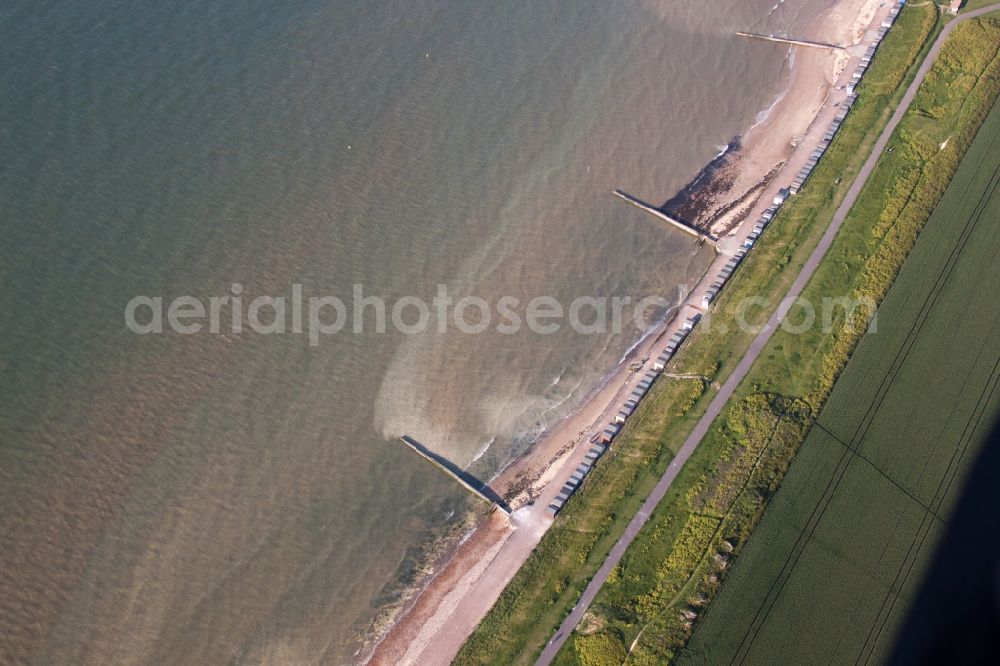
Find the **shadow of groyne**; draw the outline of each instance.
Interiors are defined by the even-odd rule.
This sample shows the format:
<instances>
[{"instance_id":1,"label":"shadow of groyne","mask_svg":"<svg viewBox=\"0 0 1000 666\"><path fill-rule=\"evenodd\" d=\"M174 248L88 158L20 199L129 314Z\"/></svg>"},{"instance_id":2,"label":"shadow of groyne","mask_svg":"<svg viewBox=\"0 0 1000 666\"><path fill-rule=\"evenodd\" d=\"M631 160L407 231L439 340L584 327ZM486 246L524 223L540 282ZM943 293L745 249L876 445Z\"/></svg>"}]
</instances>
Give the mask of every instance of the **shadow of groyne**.
<instances>
[{"instance_id":1,"label":"shadow of groyne","mask_svg":"<svg viewBox=\"0 0 1000 666\"><path fill-rule=\"evenodd\" d=\"M627 193L620 189L615 189L613 194L628 203L650 214L669 225L695 237L701 242L707 242L713 246L716 246L717 239L706 232L674 216L668 214L662 209L649 204L634 196Z\"/></svg>"},{"instance_id":2,"label":"shadow of groyne","mask_svg":"<svg viewBox=\"0 0 1000 666\"><path fill-rule=\"evenodd\" d=\"M416 453L459 483L463 488L478 498L496 507L508 515L512 514L511 509L504 499L488 485L475 476L464 470L448 459L432 451L409 435L404 435L399 439Z\"/></svg>"}]
</instances>

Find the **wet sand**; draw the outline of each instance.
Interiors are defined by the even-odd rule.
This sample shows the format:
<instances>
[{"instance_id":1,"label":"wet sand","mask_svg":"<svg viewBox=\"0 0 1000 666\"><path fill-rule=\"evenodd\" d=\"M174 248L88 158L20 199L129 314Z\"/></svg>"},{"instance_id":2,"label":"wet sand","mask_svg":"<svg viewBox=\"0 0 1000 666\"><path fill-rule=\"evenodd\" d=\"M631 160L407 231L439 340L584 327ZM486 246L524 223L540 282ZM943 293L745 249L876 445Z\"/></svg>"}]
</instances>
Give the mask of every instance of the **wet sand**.
<instances>
[{"instance_id":1,"label":"wet sand","mask_svg":"<svg viewBox=\"0 0 1000 666\"><path fill-rule=\"evenodd\" d=\"M553 521L544 508L559 491L563 479L584 459L590 434L602 430L645 371L632 372L632 363L654 357L663 343L691 315L699 312L703 291L735 251L764 208L808 158L846 93L838 89L845 81L844 74L865 49L861 39L869 39L892 4L873 0L843 0L817 20L804 37L849 46L844 52L797 48L786 92L761 122L751 129L704 186L712 194L697 222L720 238L720 254L674 314L651 333L580 408L547 433L490 484L507 498L515 511L510 520L498 512L484 520L425 587L377 647L369 662L377 664L446 664L451 660ZM761 48L784 48L763 44Z\"/></svg>"}]
</instances>

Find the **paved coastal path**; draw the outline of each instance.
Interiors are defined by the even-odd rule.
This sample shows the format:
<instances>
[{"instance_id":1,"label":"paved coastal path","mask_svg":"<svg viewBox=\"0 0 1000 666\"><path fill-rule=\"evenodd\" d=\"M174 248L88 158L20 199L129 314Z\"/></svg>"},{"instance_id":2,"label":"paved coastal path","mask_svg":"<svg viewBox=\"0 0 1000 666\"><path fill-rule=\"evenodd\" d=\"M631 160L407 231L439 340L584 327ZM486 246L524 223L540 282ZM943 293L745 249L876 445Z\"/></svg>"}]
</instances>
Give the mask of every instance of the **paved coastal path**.
<instances>
[{"instance_id":1,"label":"paved coastal path","mask_svg":"<svg viewBox=\"0 0 1000 666\"><path fill-rule=\"evenodd\" d=\"M1000 2L962 15L947 24L935 42L886 127L883 131L819 243L806 262L779 306L753 342L737 367L713 400L654 489L611 550L607 558L585 590L580 600L560 626L557 632L536 661L536 666L548 666L579 622L614 568L670 487L681 469L702 440L802 291L830 247L838 231L876 165L888 142L940 52L945 41L958 23L1000 10Z\"/></svg>"}]
</instances>

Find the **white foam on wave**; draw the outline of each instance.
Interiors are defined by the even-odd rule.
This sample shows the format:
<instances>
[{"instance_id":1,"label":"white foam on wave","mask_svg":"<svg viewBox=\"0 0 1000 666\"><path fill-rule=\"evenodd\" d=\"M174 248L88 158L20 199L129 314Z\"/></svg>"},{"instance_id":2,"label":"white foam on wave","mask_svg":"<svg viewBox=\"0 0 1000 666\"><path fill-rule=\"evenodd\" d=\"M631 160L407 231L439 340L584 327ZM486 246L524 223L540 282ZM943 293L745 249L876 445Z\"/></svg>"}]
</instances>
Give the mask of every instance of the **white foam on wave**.
<instances>
[{"instance_id":1,"label":"white foam on wave","mask_svg":"<svg viewBox=\"0 0 1000 666\"><path fill-rule=\"evenodd\" d=\"M657 324L654 324L641 334L625 351L619 359L616 366L619 366L625 362L632 353L634 351L652 334Z\"/></svg>"},{"instance_id":2,"label":"white foam on wave","mask_svg":"<svg viewBox=\"0 0 1000 666\"><path fill-rule=\"evenodd\" d=\"M775 13L779 12L779 10L783 9L782 5L784 4L785 0L778 0L773 6L768 13L765 18L765 22L772 17Z\"/></svg>"},{"instance_id":3,"label":"white foam on wave","mask_svg":"<svg viewBox=\"0 0 1000 666\"><path fill-rule=\"evenodd\" d=\"M547 411L550 412L559 408L572 398L583 383L583 379L581 377L577 382L563 398L554 401Z\"/></svg>"},{"instance_id":4,"label":"white foam on wave","mask_svg":"<svg viewBox=\"0 0 1000 666\"><path fill-rule=\"evenodd\" d=\"M564 367L560 372L550 384L548 388L554 388L562 379L565 375L567 369Z\"/></svg>"},{"instance_id":5,"label":"white foam on wave","mask_svg":"<svg viewBox=\"0 0 1000 666\"><path fill-rule=\"evenodd\" d=\"M657 330L673 315L683 302L685 295L681 293L680 287L677 292L674 304L666 309L661 317L652 323L628 348L621 357L616 365L619 366L624 363L632 352L640 346L649 337Z\"/></svg>"},{"instance_id":6,"label":"white foam on wave","mask_svg":"<svg viewBox=\"0 0 1000 666\"><path fill-rule=\"evenodd\" d=\"M479 460L488 452L490 448L496 441L496 435L487 441L482 444L474 456L469 464L470 466Z\"/></svg>"},{"instance_id":7,"label":"white foam on wave","mask_svg":"<svg viewBox=\"0 0 1000 666\"><path fill-rule=\"evenodd\" d=\"M785 87L773 100L767 107L756 114L754 124L749 128L752 130L767 122L776 108L786 96L788 91L788 87Z\"/></svg>"}]
</instances>

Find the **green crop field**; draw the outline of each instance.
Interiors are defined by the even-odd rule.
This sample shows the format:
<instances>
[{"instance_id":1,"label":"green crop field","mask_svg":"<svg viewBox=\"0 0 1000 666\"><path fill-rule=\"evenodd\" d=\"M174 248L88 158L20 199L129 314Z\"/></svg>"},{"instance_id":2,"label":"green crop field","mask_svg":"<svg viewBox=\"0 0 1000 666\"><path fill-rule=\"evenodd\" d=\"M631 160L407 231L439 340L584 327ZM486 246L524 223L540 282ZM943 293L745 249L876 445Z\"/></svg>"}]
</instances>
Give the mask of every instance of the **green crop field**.
<instances>
[{"instance_id":1,"label":"green crop field","mask_svg":"<svg viewBox=\"0 0 1000 666\"><path fill-rule=\"evenodd\" d=\"M877 331L865 335L840 378L763 517L679 660L700 663L744 662L839 663L885 659L940 537L964 478L1000 409L1000 316L995 295L1000 287L1000 190L1000 105L992 110L878 312Z\"/></svg>"}]
</instances>

